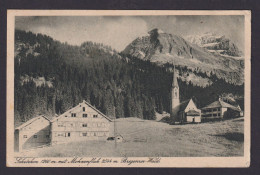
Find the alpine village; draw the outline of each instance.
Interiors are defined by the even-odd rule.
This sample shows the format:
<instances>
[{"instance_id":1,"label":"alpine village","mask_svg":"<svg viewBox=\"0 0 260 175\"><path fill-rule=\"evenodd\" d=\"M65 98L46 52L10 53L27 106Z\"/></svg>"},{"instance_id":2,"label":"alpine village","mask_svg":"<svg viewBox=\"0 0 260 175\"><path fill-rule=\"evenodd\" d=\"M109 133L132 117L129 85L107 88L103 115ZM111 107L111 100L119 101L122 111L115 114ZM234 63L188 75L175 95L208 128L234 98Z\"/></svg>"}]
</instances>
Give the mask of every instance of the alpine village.
<instances>
[{"instance_id":1,"label":"alpine village","mask_svg":"<svg viewBox=\"0 0 260 175\"><path fill-rule=\"evenodd\" d=\"M152 122L151 126L160 128L160 125L170 129L175 127L187 129L208 126L220 126L220 123L243 117L244 104L244 64L243 59L234 59L242 54L233 42L223 36L206 33L204 39L210 34L211 39L207 42L218 42L218 47L200 47L194 44L190 37L184 38L173 34L169 34L159 29L153 29L145 36L140 36L127 46L122 52L118 52L110 47L99 43L85 42L80 46L75 46L60 42L42 34L36 34L19 30L15 30L15 97L14 101L15 125L14 135L15 139L15 152L21 152L33 149L40 149L44 147L52 148L56 145L65 145L73 142L78 143L84 142L103 143L109 144L115 142L119 145L130 141L129 132L123 132L128 126L130 130L139 131L128 121ZM146 136L140 140L135 135L134 142L149 142ZM125 122L121 133L120 129L120 123ZM153 131L147 131L148 135L154 135ZM178 132L174 132L174 137L178 137ZM140 125L140 129L146 126ZM211 40L215 37L215 41Z\"/></svg>"}]
</instances>

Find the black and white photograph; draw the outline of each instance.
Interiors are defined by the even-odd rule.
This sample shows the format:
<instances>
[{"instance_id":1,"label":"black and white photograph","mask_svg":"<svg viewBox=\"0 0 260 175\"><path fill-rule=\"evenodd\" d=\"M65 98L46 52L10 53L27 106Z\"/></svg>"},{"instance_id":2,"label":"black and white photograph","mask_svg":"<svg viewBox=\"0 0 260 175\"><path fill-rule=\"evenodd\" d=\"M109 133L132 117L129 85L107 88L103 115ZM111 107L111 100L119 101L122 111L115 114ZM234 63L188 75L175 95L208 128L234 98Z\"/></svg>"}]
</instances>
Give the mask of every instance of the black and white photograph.
<instances>
[{"instance_id":1,"label":"black and white photograph","mask_svg":"<svg viewBox=\"0 0 260 175\"><path fill-rule=\"evenodd\" d=\"M10 10L8 16L8 28L7 88L8 92L7 113L7 154L8 166L68 166L97 167L101 166L122 167L195 167L199 166L224 167L248 167L250 152L250 24L250 11L104 11L64 11Z\"/></svg>"}]
</instances>

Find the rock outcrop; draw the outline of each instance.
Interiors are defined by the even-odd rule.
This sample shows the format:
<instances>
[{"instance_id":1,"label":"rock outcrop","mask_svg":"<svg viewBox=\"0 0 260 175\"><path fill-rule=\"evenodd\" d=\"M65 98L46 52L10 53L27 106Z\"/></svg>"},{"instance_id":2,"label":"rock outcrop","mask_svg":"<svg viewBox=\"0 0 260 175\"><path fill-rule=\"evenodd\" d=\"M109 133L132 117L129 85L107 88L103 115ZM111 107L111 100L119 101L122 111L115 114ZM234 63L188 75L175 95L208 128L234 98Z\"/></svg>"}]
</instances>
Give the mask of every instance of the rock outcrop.
<instances>
[{"instance_id":1,"label":"rock outcrop","mask_svg":"<svg viewBox=\"0 0 260 175\"><path fill-rule=\"evenodd\" d=\"M162 65L168 63L181 66L186 67L193 70L198 69L204 73L211 73L215 75L219 78L224 79L229 83L242 84L244 80L243 79L243 63L241 63L241 59L236 59L228 55L238 55L239 52L236 46L227 39L220 37L214 36L202 38L196 38L190 41L192 42L187 41L183 38L177 35L166 33L159 29L154 29L148 32L149 36L140 36L127 46L123 52L124 54L129 55L145 60L149 60L158 64ZM211 49L222 51L218 54L212 53ZM223 54L228 54L227 56Z\"/></svg>"}]
</instances>

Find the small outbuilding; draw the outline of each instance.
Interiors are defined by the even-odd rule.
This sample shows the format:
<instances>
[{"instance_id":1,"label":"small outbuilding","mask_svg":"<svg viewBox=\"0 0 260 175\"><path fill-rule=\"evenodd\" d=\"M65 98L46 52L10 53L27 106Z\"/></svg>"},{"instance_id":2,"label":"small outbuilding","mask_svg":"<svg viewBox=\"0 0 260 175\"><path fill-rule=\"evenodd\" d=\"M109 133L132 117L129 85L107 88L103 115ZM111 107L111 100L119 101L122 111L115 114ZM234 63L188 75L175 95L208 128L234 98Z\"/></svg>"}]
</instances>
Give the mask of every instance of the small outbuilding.
<instances>
[{"instance_id":1,"label":"small outbuilding","mask_svg":"<svg viewBox=\"0 0 260 175\"><path fill-rule=\"evenodd\" d=\"M15 151L20 151L24 150L41 146L50 144L50 133L51 135L50 128L50 122L48 118L43 115L32 118L15 129L15 140L14 144L15 148Z\"/></svg>"}]
</instances>

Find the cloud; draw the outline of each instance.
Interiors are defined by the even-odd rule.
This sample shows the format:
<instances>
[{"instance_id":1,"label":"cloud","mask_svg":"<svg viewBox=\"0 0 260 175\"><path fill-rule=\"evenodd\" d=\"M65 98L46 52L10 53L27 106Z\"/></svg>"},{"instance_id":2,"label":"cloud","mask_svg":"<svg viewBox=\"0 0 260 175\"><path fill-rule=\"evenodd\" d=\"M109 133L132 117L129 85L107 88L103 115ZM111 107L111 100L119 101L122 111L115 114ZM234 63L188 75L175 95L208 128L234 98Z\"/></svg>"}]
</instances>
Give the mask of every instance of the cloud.
<instances>
[{"instance_id":1,"label":"cloud","mask_svg":"<svg viewBox=\"0 0 260 175\"><path fill-rule=\"evenodd\" d=\"M127 18L122 18L115 20L111 20L107 21L101 20L102 24L99 23L99 24L90 29L91 33L91 37L90 35L89 38L90 40L98 42L102 42L108 45L110 45L120 51L124 49L127 45L139 36L145 35L147 32L147 26L145 21L141 19L132 17L125 17Z\"/></svg>"},{"instance_id":2,"label":"cloud","mask_svg":"<svg viewBox=\"0 0 260 175\"><path fill-rule=\"evenodd\" d=\"M207 32L213 32L220 35L224 35L232 40L242 50L244 46L244 20L243 16L198 16L185 15L181 16L87 16L58 16L36 17L16 17L16 28L24 30L29 30L36 33L42 33L50 36L62 42L68 42L69 44L78 45L86 41L91 41L101 43L112 46L112 47L119 51L123 50L125 47L135 39L140 36L146 35L148 31L152 30L154 28L160 28L165 32L184 36L186 35L199 34Z\"/></svg>"},{"instance_id":3,"label":"cloud","mask_svg":"<svg viewBox=\"0 0 260 175\"><path fill-rule=\"evenodd\" d=\"M86 41L91 41L105 44L110 45L114 48L119 51L123 50L126 46L136 38L143 35L147 33L147 27L146 23L143 19L134 17L70 17L38 17L40 18L32 17L23 17L19 19L18 18L16 24L16 28L25 30L29 30L36 33L40 33L48 35L59 41L64 42L68 42L69 44L78 45Z\"/></svg>"}]
</instances>

